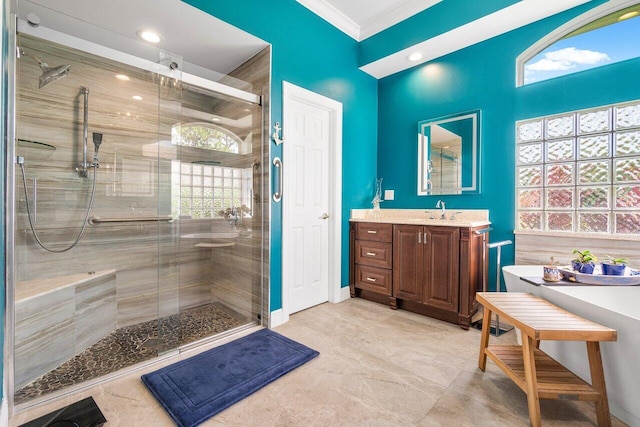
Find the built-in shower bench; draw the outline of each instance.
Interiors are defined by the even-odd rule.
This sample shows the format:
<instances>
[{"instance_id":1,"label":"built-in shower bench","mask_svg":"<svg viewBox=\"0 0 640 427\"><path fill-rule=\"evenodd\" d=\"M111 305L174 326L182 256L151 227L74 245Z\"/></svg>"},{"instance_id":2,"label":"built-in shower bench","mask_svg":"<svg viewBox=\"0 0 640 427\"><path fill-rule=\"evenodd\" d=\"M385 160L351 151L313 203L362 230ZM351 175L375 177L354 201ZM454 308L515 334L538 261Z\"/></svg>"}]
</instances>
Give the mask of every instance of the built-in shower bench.
<instances>
[{"instance_id":1,"label":"built-in shower bench","mask_svg":"<svg viewBox=\"0 0 640 427\"><path fill-rule=\"evenodd\" d=\"M104 270L95 272L17 282L15 300L15 355L16 361L15 384L18 389L69 360L116 329L116 270Z\"/></svg>"}]
</instances>

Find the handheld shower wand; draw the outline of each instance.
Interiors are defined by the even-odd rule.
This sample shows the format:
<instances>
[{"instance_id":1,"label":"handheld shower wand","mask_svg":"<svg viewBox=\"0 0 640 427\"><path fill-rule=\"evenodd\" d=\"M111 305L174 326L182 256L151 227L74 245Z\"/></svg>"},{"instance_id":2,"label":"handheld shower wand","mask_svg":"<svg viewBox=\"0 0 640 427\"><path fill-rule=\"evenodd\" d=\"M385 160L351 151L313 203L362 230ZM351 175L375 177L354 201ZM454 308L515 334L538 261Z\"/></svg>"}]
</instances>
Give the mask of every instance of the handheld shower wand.
<instances>
[{"instance_id":1,"label":"handheld shower wand","mask_svg":"<svg viewBox=\"0 0 640 427\"><path fill-rule=\"evenodd\" d=\"M93 135L94 150L94 162L93 164L97 169L99 166L98 154L99 148L102 142L103 134L94 132L92 135Z\"/></svg>"}]
</instances>

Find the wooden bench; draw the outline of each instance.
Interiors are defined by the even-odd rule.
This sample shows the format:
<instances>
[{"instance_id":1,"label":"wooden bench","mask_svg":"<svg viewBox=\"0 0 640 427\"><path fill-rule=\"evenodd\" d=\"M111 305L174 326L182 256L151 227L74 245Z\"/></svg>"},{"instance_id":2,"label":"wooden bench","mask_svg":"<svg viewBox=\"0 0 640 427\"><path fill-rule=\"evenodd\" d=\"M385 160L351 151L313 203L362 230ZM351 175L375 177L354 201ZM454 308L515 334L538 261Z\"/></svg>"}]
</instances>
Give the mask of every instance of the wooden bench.
<instances>
[{"instance_id":1,"label":"wooden bench","mask_svg":"<svg viewBox=\"0 0 640 427\"><path fill-rule=\"evenodd\" d=\"M568 312L538 297L524 293L502 293L480 292L476 296L478 302L484 306L483 325L478 366L484 372L488 355L527 395L530 422L532 426L541 426L539 399L567 399L591 401L595 402L598 426L611 426L611 422L599 345L599 341L616 341L617 335L616 330L605 327ZM540 350L539 345L541 340L586 341L592 385L587 383ZM496 313L522 332L522 346L514 345L489 345L491 314Z\"/></svg>"}]
</instances>

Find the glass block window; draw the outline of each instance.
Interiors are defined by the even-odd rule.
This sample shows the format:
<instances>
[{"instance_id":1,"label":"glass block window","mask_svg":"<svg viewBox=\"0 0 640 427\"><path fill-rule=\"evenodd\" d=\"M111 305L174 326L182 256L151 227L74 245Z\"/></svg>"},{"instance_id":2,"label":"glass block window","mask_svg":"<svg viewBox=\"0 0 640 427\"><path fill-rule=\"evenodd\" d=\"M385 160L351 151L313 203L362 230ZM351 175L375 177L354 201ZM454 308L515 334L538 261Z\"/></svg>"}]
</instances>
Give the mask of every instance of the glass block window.
<instances>
[{"instance_id":1,"label":"glass block window","mask_svg":"<svg viewBox=\"0 0 640 427\"><path fill-rule=\"evenodd\" d=\"M585 233L640 235L640 101L639 101L521 121L516 124L517 148L516 152L517 230L554 231Z\"/></svg>"},{"instance_id":2,"label":"glass block window","mask_svg":"<svg viewBox=\"0 0 640 427\"><path fill-rule=\"evenodd\" d=\"M251 194L252 168L246 169L187 163L183 163L179 161L172 161L172 213L173 217L184 216L195 218L226 218L231 212L235 208L242 212L242 216L249 216L251 212Z\"/></svg>"}]
</instances>

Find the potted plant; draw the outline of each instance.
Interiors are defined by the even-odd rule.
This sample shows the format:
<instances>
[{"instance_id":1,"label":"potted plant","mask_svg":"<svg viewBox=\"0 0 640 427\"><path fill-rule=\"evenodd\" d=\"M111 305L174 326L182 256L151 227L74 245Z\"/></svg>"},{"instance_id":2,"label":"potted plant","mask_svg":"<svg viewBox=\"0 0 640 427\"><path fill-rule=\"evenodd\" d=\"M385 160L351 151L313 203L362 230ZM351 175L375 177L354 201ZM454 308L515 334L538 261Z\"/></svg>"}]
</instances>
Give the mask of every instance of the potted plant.
<instances>
[{"instance_id":1,"label":"potted plant","mask_svg":"<svg viewBox=\"0 0 640 427\"><path fill-rule=\"evenodd\" d=\"M615 275L620 276L624 275L626 269L626 265L627 259L623 257L621 258L614 258L607 255L606 260L601 263L602 273L604 275Z\"/></svg>"},{"instance_id":2,"label":"potted plant","mask_svg":"<svg viewBox=\"0 0 640 427\"><path fill-rule=\"evenodd\" d=\"M597 262L597 257L588 250L581 251L573 249L573 253L577 257L571 261L572 269L575 271L585 274L592 274L595 266L595 262Z\"/></svg>"}]
</instances>

